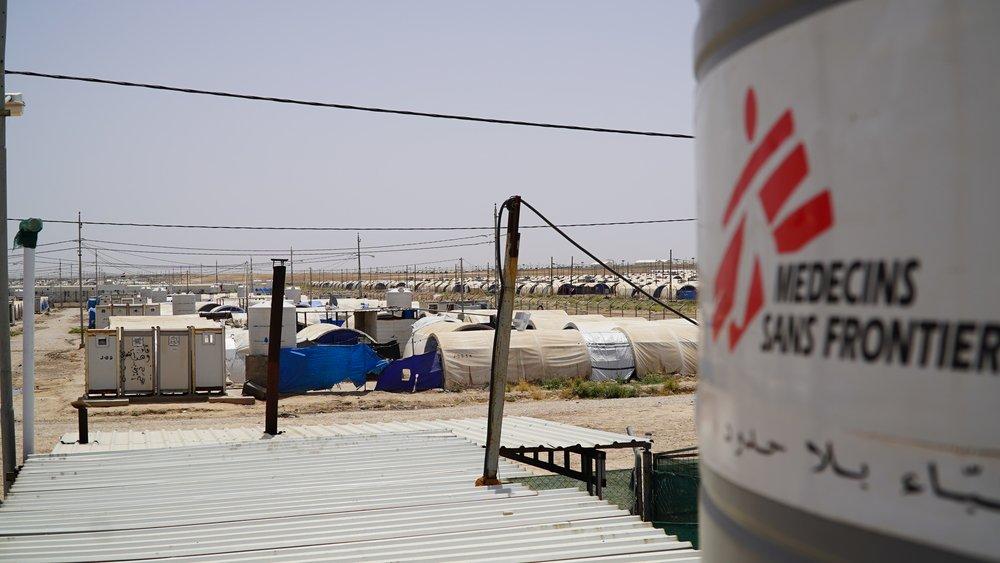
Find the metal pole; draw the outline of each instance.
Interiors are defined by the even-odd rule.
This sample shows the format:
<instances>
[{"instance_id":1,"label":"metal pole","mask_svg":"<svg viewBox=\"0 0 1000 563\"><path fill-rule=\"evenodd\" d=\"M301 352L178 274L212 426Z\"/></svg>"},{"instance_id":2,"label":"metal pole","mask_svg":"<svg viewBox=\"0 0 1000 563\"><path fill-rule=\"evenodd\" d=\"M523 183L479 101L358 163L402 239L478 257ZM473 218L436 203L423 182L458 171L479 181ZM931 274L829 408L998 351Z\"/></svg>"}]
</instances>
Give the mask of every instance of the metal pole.
<instances>
[{"instance_id":1,"label":"metal pole","mask_svg":"<svg viewBox=\"0 0 1000 563\"><path fill-rule=\"evenodd\" d=\"M283 313L283 301L285 282L285 259L272 259L273 270L268 349L266 388L265 433L273 436L278 434L277 426L278 410L278 395L280 367L279 363Z\"/></svg>"},{"instance_id":2,"label":"metal pole","mask_svg":"<svg viewBox=\"0 0 1000 563\"><path fill-rule=\"evenodd\" d=\"M25 245L23 249L23 322L22 347L23 351L22 364L22 403L23 407L22 420L23 434L22 438L23 458L26 462L29 455L34 453L35 384L34 363L34 345L35 287L35 248Z\"/></svg>"},{"instance_id":3,"label":"metal pole","mask_svg":"<svg viewBox=\"0 0 1000 563\"><path fill-rule=\"evenodd\" d=\"M82 259L82 222L80 213L78 210L78 296L80 301L79 314L80 341L79 346L82 350L84 346L84 311L86 300L83 294Z\"/></svg>"},{"instance_id":4,"label":"metal pole","mask_svg":"<svg viewBox=\"0 0 1000 563\"><path fill-rule=\"evenodd\" d=\"M500 484L497 477L505 391L512 320L514 291L517 276L519 249L519 224L520 196L515 196L509 200L505 264L503 266L503 285L497 318L497 324L493 345L487 429L487 440L484 464L484 473L476 482L476 486L495 485Z\"/></svg>"},{"instance_id":5,"label":"metal pole","mask_svg":"<svg viewBox=\"0 0 1000 563\"><path fill-rule=\"evenodd\" d=\"M554 293L554 257L550 257L550 266L549 270L550 286L550 294Z\"/></svg>"},{"instance_id":6,"label":"metal pole","mask_svg":"<svg viewBox=\"0 0 1000 563\"><path fill-rule=\"evenodd\" d=\"M3 469L2 474L4 495L10 489L16 465L16 450L14 428L13 388L10 341L10 313L7 238L7 184L6 161L6 137L5 130L7 113L5 108L0 113L0 310L0 369L0 435L2 446ZM7 0L0 0L0 95L5 101L5 51L7 24Z\"/></svg>"},{"instance_id":7,"label":"metal pole","mask_svg":"<svg viewBox=\"0 0 1000 563\"><path fill-rule=\"evenodd\" d=\"M571 256L571 260L569 278L569 282L572 290L573 283L574 269L574 258L575 257Z\"/></svg>"},{"instance_id":8,"label":"metal pole","mask_svg":"<svg viewBox=\"0 0 1000 563\"><path fill-rule=\"evenodd\" d=\"M215 284L217 285L219 284L218 267L218 260L216 260L215 263Z\"/></svg>"},{"instance_id":9,"label":"metal pole","mask_svg":"<svg viewBox=\"0 0 1000 563\"><path fill-rule=\"evenodd\" d=\"M363 297L362 288L361 252L361 240L359 232L357 238L357 264L358 294L359 299Z\"/></svg>"},{"instance_id":10,"label":"metal pole","mask_svg":"<svg viewBox=\"0 0 1000 563\"><path fill-rule=\"evenodd\" d=\"M669 272L669 294L670 294L668 298L672 300L675 299L673 288L673 269L672 248L669 251L669 268L668 266Z\"/></svg>"},{"instance_id":11,"label":"metal pole","mask_svg":"<svg viewBox=\"0 0 1000 563\"><path fill-rule=\"evenodd\" d=\"M290 283L291 287L294 287L295 280L294 279L294 252L292 247L290 247L290 257L288 261L289 263L289 271Z\"/></svg>"},{"instance_id":12,"label":"metal pole","mask_svg":"<svg viewBox=\"0 0 1000 563\"><path fill-rule=\"evenodd\" d=\"M465 303L465 295L464 272L464 262L463 258L460 258L459 266L460 274L460 296L462 304L460 309L464 315Z\"/></svg>"}]
</instances>

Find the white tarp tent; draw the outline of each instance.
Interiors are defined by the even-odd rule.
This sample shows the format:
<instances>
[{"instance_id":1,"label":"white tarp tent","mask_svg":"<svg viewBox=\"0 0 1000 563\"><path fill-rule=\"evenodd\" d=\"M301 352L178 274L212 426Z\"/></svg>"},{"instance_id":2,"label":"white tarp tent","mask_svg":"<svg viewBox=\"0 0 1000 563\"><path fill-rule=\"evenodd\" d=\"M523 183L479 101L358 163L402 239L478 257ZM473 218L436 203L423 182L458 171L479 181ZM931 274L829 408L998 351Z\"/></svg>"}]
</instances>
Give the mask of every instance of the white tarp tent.
<instances>
[{"instance_id":1,"label":"white tarp tent","mask_svg":"<svg viewBox=\"0 0 1000 563\"><path fill-rule=\"evenodd\" d=\"M613 331L601 332L592 332L583 330L579 332L585 341L592 369L591 379L596 381L613 380L625 381L631 377L635 370L635 358L631 344L625 334Z\"/></svg>"},{"instance_id":2,"label":"white tarp tent","mask_svg":"<svg viewBox=\"0 0 1000 563\"><path fill-rule=\"evenodd\" d=\"M697 373L697 327L681 319L649 322L645 324L627 324L613 329L626 335L631 343L635 355L636 365L636 374L640 377L651 374L677 374L692 375Z\"/></svg>"},{"instance_id":3,"label":"white tarp tent","mask_svg":"<svg viewBox=\"0 0 1000 563\"><path fill-rule=\"evenodd\" d=\"M528 331L513 331L511 336L507 379L509 383L555 379L590 378L591 364L586 344L580 332L559 330L532 330ZM440 332L430 337L427 342L426 351L438 350L441 356L446 389L480 388L488 386L490 380L492 348L495 331L491 330Z\"/></svg>"}]
</instances>

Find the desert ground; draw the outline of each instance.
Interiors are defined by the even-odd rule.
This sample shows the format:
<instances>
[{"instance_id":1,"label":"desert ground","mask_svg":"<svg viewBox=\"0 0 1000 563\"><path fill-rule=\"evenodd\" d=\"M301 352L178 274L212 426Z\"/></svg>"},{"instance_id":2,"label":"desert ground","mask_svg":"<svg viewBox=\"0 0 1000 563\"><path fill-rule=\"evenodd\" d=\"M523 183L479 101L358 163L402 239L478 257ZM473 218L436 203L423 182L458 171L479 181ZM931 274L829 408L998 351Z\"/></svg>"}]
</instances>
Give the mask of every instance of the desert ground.
<instances>
[{"instance_id":1,"label":"desert ground","mask_svg":"<svg viewBox=\"0 0 1000 563\"><path fill-rule=\"evenodd\" d=\"M655 452L695 445L693 382L682 386L682 392L672 395L614 399L563 399L553 392L509 393L505 406L505 415L534 417L608 431L624 432L626 425L653 434ZM410 394L369 391L351 392L322 392L280 398L280 425L320 425L341 422L374 422L486 417L487 392L475 390L458 392L435 391ZM79 323L77 308L67 308L38 316L36 323L36 448L39 453L49 452L62 435L76 430L76 411L69 404L84 392L84 352L79 347L80 335L69 332ZM257 427L263 428L264 404L258 400L254 405L192 403L149 404L90 409L90 431ZM19 459L21 455L21 385L22 340L18 324L11 342L15 392L15 408ZM609 467L629 467L632 463L631 451L619 451L609 455Z\"/></svg>"}]
</instances>

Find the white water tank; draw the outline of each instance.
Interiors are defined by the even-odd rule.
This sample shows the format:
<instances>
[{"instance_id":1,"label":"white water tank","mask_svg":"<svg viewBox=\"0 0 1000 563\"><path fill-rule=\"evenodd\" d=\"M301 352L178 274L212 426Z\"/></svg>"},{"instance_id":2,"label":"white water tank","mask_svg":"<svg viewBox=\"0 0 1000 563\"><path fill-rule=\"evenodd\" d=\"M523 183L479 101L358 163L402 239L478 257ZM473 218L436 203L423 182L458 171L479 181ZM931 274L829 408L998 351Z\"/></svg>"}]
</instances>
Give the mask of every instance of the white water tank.
<instances>
[{"instance_id":1,"label":"white water tank","mask_svg":"<svg viewBox=\"0 0 1000 563\"><path fill-rule=\"evenodd\" d=\"M195 314L196 312L197 297L195 294L186 293L182 294L174 294L170 296L172 304L172 312L174 315Z\"/></svg>"},{"instance_id":2,"label":"white water tank","mask_svg":"<svg viewBox=\"0 0 1000 563\"><path fill-rule=\"evenodd\" d=\"M154 390L155 367L154 356L154 333L153 329L129 330L122 329L121 334L121 393L126 394L151 394Z\"/></svg>"},{"instance_id":3,"label":"white water tank","mask_svg":"<svg viewBox=\"0 0 1000 563\"><path fill-rule=\"evenodd\" d=\"M225 333L222 327L209 329L194 329L192 342L194 362L194 379L195 391L220 391L224 389L226 380L225 357Z\"/></svg>"},{"instance_id":4,"label":"white water tank","mask_svg":"<svg viewBox=\"0 0 1000 563\"><path fill-rule=\"evenodd\" d=\"M190 331L186 329L157 329L157 389L159 393L190 393L191 377Z\"/></svg>"},{"instance_id":5,"label":"white water tank","mask_svg":"<svg viewBox=\"0 0 1000 563\"><path fill-rule=\"evenodd\" d=\"M302 292L300 288L296 287L289 287L285 289L285 293L284 298L289 301L293 303L297 303L301 300Z\"/></svg>"},{"instance_id":6,"label":"white water tank","mask_svg":"<svg viewBox=\"0 0 1000 563\"><path fill-rule=\"evenodd\" d=\"M248 309L248 327L250 338L250 355L256 355L266 354L268 350L270 323L270 315L271 303L267 302L253 305ZM285 300L282 309L282 321L281 348L291 348L296 346L296 322L295 318L296 307Z\"/></svg>"},{"instance_id":7,"label":"white water tank","mask_svg":"<svg viewBox=\"0 0 1000 563\"><path fill-rule=\"evenodd\" d=\"M86 331L85 342L85 351L86 361L85 366L86 394L91 395L118 395L120 369L118 330L100 329Z\"/></svg>"},{"instance_id":8,"label":"white water tank","mask_svg":"<svg viewBox=\"0 0 1000 563\"><path fill-rule=\"evenodd\" d=\"M391 308L408 309L412 307L412 291L404 288L395 288L386 292L386 299L387 307Z\"/></svg>"}]
</instances>

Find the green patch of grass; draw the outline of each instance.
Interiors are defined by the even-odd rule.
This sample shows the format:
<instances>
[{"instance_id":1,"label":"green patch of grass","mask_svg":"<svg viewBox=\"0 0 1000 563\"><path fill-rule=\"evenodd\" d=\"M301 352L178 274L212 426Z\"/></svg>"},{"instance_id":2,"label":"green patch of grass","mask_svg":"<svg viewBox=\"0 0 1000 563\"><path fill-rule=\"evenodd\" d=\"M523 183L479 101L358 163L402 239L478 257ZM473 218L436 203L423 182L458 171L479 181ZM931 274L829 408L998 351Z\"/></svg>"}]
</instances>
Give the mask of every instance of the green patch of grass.
<instances>
[{"instance_id":1,"label":"green patch of grass","mask_svg":"<svg viewBox=\"0 0 1000 563\"><path fill-rule=\"evenodd\" d=\"M81 328L77 326L78 327L73 327L69 329L69 333L72 334L81 334L85 329L81 329Z\"/></svg>"},{"instance_id":2,"label":"green patch of grass","mask_svg":"<svg viewBox=\"0 0 1000 563\"><path fill-rule=\"evenodd\" d=\"M14 328L10 330L10 335L11 337L20 336L23 332L21 328Z\"/></svg>"},{"instance_id":3,"label":"green patch of grass","mask_svg":"<svg viewBox=\"0 0 1000 563\"><path fill-rule=\"evenodd\" d=\"M571 386L565 390L570 396L579 398L588 399L631 398L640 396L640 390L636 385L614 381L588 381L576 380Z\"/></svg>"}]
</instances>

